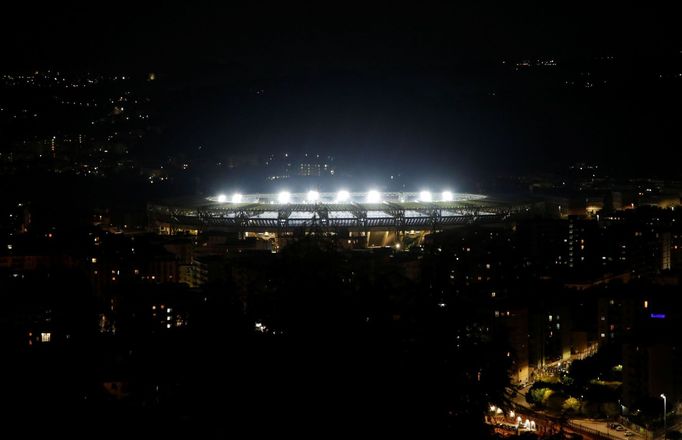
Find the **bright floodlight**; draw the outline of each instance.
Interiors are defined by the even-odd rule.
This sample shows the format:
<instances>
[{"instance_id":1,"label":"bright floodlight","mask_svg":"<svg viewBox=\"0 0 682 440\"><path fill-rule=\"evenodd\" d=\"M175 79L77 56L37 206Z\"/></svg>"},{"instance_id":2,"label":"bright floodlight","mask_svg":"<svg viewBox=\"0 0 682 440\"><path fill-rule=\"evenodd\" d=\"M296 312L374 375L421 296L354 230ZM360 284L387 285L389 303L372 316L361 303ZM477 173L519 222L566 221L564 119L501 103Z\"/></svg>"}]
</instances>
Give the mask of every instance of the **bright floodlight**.
<instances>
[{"instance_id":1,"label":"bright floodlight","mask_svg":"<svg viewBox=\"0 0 682 440\"><path fill-rule=\"evenodd\" d=\"M221 195L218 195L217 200L219 203L225 203L227 200L227 196L223 194L219 194Z\"/></svg>"},{"instance_id":2,"label":"bright floodlight","mask_svg":"<svg viewBox=\"0 0 682 440\"><path fill-rule=\"evenodd\" d=\"M284 191L279 193L277 199L279 204L286 204L290 202L290 196L291 196L289 192Z\"/></svg>"},{"instance_id":3,"label":"bright floodlight","mask_svg":"<svg viewBox=\"0 0 682 440\"><path fill-rule=\"evenodd\" d=\"M442 194L442 201L449 202L454 200L454 196L452 192L450 191L443 191Z\"/></svg>"},{"instance_id":4,"label":"bright floodlight","mask_svg":"<svg viewBox=\"0 0 682 440\"><path fill-rule=\"evenodd\" d=\"M242 194L236 193L232 195L231 202L234 203L241 203L243 198Z\"/></svg>"},{"instance_id":5,"label":"bright floodlight","mask_svg":"<svg viewBox=\"0 0 682 440\"><path fill-rule=\"evenodd\" d=\"M381 202L381 193L375 190L371 190L367 192L366 201L369 203L377 203Z\"/></svg>"},{"instance_id":6,"label":"bright floodlight","mask_svg":"<svg viewBox=\"0 0 682 440\"><path fill-rule=\"evenodd\" d=\"M312 191L308 191L307 196L307 201L310 202L317 202L319 199L320 195L318 191L310 190Z\"/></svg>"},{"instance_id":7,"label":"bright floodlight","mask_svg":"<svg viewBox=\"0 0 682 440\"><path fill-rule=\"evenodd\" d=\"M337 202L348 202L350 198L350 194L349 192L345 190L340 190L342 191L338 191L336 199Z\"/></svg>"},{"instance_id":8,"label":"bright floodlight","mask_svg":"<svg viewBox=\"0 0 682 440\"><path fill-rule=\"evenodd\" d=\"M431 202L432 200L432 196L430 191L421 191L419 194L419 201L424 202Z\"/></svg>"}]
</instances>

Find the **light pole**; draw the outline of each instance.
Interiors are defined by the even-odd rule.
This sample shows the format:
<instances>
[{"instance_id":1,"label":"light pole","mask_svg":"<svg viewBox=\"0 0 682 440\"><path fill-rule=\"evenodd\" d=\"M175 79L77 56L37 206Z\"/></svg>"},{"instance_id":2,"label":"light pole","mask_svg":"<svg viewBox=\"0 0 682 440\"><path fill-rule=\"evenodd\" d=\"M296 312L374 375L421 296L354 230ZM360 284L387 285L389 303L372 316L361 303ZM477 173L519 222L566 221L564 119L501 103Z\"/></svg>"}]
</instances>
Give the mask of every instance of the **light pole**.
<instances>
[{"instance_id":1,"label":"light pole","mask_svg":"<svg viewBox=\"0 0 682 440\"><path fill-rule=\"evenodd\" d=\"M663 423L664 427L663 434L663 439L666 440L667 436L666 435L667 427L666 422L667 402L666 396L662 393L660 396L663 400Z\"/></svg>"}]
</instances>

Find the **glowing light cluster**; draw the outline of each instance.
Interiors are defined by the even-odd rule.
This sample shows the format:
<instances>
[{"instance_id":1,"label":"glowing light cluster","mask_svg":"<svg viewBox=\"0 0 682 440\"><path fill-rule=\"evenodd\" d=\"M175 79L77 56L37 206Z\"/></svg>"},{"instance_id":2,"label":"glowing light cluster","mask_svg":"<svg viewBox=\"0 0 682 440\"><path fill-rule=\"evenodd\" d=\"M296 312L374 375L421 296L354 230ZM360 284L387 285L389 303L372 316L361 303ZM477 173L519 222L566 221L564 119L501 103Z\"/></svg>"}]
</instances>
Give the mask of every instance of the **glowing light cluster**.
<instances>
[{"instance_id":1,"label":"glowing light cluster","mask_svg":"<svg viewBox=\"0 0 682 440\"><path fill-rule=\"evenodd\" d=\"M318 191L312 190L310 191L308 191L306 199L309 202L314 202L312 203L319 201L320 197L320 195Z\"/></svg>"},{"instance_id":2,"label":"glowing light cluster","mask_svg":"<svg viewBox=\"0 0 682 440\"><path fill-rule=\"evenodd\" d=\"M375 189L370 189L364 195L364 202L374 204L392 200L397 196L401 202L412 200L422 203L443 202L451 202L455 200L455 195L452 191L446 190L442 191L439 196L428 190L422 190L417 193L402 193L398 196L393 193L383 193ZM334 194L328 193L323 194L316 190L310 190L303 194L293 194L288 191L282 191L276 194L276 203L280 204L299 203L349 203L353 201L352 194L346 190L340 190ZM244 202L246 198L250 201L261 197L258 195L245 195L236 192L229 196L222 193L216 196L215 200L220 204L229 203L238 204ZM359 196L356 192L355 196Z\"/></svg>"},{"instance_id":3,"label":"glowing light cluster","mask_svg":"<svg viewBox=\"0 0 682 440\"><path fill-rule=\"evenodd\" d=\"M380 203L381 201L381 194L379 191L375 190L371 190L367 192L366 201L368 203Z\"/></svg>"},{"instance_id":4,"label":"glowing light cluster","mask_svg":"<svg viewBox=\"0 0 682 440\"><path fill-rule=\"evenodd\" d=\"M288 191L283 191L278 194L277 199L278 203L283 204L287 204L289 203L291 199L291 195Z\"/></svg>"},{"instance_id":5,"label":"glowing light cluster","mask_svg":"<svg viewBox=\"0 0 682 440\"><path fill-rule=\"evenodd\" d=\"M350 200L350 194L348 191L344 190L339 190L336 197L336 202L340 203L347 202Z\"/></svg>"},{"instance_id":6,"label":"glowing light cluster","mask_svg":"<svg viewBox=\"0 0 682 440\"><path fill-rule=\"evenodd\" d=\"M432 202L432 195L430 191L421 191L419 194L419 198L418 200L422 202Z\"/></svg>"}]
</instances>

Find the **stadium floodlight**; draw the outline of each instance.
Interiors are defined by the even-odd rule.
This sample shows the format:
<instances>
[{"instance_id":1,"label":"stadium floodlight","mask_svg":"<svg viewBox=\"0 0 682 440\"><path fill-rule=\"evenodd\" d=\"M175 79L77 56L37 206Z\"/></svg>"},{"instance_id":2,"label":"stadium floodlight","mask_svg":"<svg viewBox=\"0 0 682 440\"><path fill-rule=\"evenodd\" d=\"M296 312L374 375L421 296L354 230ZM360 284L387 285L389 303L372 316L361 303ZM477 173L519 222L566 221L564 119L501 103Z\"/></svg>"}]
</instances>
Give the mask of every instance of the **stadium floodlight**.
<instances>
[{"instance_id":1,"label":"stadium floodlight","mask_svg":"<svg viewBox=\"0 0 682 440\"><path fill-rule=\"evenodd\" d=\"M340 190L337 194L336 199L337 202L348 202L350 199L350 194L348 191L344 190Z\"/></svg>"},{"instance_id":2,"label":"stadium floodlight","mask_svg":"<svg viewBox=\"0 0 682 440\"><path fill-rule=\"evenodd\" d=\"M452 192L450 191L444 191L443 190L441 199L446 202L450 202L454 200L454 196Z\"/></svg>"},{"instance_id":3,"label":"stadium floodlight","mask_svg":"<svg viewBox=\"0 0 682 440\"><path fill-rule=\"evenodd\" d=\"M315 202L319 201L320 195L318 191L312 190L310 191L308 191L306 199L309 202Z\"/></svg>"},{"instance_id":4,"label":"stadium floodlight","mask_svg":"<svg viewBox=\"0 0 682 440\"><path fill-rule=\"evenodd\" d=\"M227 200L227 196L224 194L219 194L217 198L217 201L220 203L225 203Z\"/></svg>"},{"instance_id":5,"label":"stadium floodlight","mask_svg":"<svg viewBox=\"0 0 682 440\"><path fill-rule=\"evenodd\" d=\"M379 191L373 190L369 190L366 197L366 202L369 203L377 203L381 202L381 194Z\"/></svg>"},{"instance_id":6,"label":"stadium floodlight","mask_svg":"<svg viewBox=\"0 0 682 440\"><path fill-rule=\"evenodd\" d=\"M236 204L237 203L241 203L243 199L243 195L238 193L236 193L232 195L231 202Z\"/></svg>"},{"instance_id":7,"label":"stadium floodlight","mask_svg":"<svg viewBox=\"0 0 682 440\"><path fill-rule=\"evenodd\" d=\"M421 191L419 194L419 201L424 202L431 202L432 200L432 195L430 191Z\"/></svg>"},{"instance_id":8,"label":"stadium floodlight","mask_svg":"<svg viewBox=\"0 0 682 440\"><path fill-rule=\"evenodd\" d=\"M283 191L279 193L277 197L278 203L282 204L286 204L290 202L291 196L291 194L290 193L286 191Z\"/></svg>"}]
</instances>

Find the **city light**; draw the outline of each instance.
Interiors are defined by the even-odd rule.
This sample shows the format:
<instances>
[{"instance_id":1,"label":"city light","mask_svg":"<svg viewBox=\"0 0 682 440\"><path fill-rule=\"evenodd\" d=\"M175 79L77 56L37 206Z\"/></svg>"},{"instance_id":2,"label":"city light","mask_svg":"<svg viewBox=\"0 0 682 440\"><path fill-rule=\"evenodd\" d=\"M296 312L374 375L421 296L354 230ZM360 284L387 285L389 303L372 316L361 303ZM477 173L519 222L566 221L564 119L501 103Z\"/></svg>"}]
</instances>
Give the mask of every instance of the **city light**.
<instances>
[{"instance_id":1,"label":"city light","mask_svg":"<svg viewBox=\"0 0 682 440\"><path fill-rule=\"evenodd\" d=\"M283 191L279 193L277 197L278 203L282 204L286 204L290 202L291 195L290 193L286 191Z\"/></svg>"},{"instance_id":2,"label":"city light","mask_svg":"<svg viewBox=\"0 0 682 440\"><path fill-rule=\"evenodd\" d=\"M236 193L232 195L232 200L231 198L232 203L241 203L243 198L242 194Z\"/></svg>"},{"instance_id":3,"label":"city light","mask_svg":"<svg viewBox=\"0 0 682 440\"><path fill-rule=\"evenodd\" d=\"M432 196L430 191L421 191L419 194L419 201L424 202L431 202L432 200Z\"/></svg>"},{"instance_id":4,"label":"city light","mask_svg":"<svg viewBox=\"0 0 682 440\"><path fill-rule=\"evenodd\" d=\"M366 202L369 203L377 203L381 202L381 194L379 191L373 190L369 190L366 197Z\"/></svg>"},{"instance_id":5,"label":"city light","mask_svg":"<svg viewBox=\"0 0 682 440\"><path fill-rule=\"evenodd\" d=\"M667 398L665 394L661 393L660 396L663 400L663 440L667 440L667 423L666 419L667 411Z\"/></svg>"},{"instance_id":6,"label":"city light","mask_svg":"<svg viewBox=\"0 0 682 440\"><path fill-rule=\"evenodd\" d=\"M443 191L442 193L441 200L445 202L450 202L454 200L454 196L452 192L450 191Z\"/></svg>"},{"instance_id":7,"label":"city light","mask_svg":"<svg viewBox=\"0 0 682 440\"><path fill-rule=\"evenodd\" d=\"M217 199L219 203L225 203L227 200L227 196L223 194L219 194L221 195L218 195Z\"/></svg>"},{"instance_id":8,"label":"city light","mask_svg":"<svg viewBox=\"0 0 682 440\"><path fill-rule=\"evenodd\" d=\"M320 195L318 191L310 190L312 191L308 191L306 199L309 202L315 202L319 201Z\"/></svg>"},{"instance_id":9,"label":"city light","mask_svg":"<svg viewBox=\"0 0 682 440\"><path fill-rule=\"evenodd\" d=\"M344 190L340 190L337 194L336 199L337 202L348 202L350 198L350 194L348 191Z\"/></svg>"}]
</instances>

